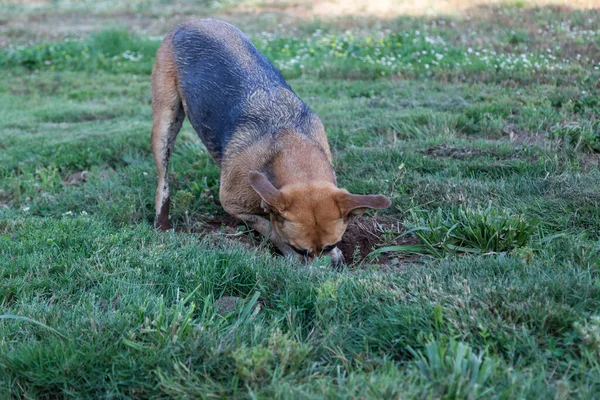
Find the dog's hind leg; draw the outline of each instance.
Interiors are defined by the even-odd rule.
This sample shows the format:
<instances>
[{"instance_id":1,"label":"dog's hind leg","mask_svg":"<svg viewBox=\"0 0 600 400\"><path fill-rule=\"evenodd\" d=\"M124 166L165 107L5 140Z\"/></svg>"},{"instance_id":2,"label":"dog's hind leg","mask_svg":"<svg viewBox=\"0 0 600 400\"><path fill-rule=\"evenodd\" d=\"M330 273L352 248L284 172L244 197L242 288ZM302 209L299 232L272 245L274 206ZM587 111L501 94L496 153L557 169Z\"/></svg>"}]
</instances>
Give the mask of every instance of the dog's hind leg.
<instances>
[{"instance_id":1,"label":"dog's hind leg","mask_svg":"<svg viewBox=\"0 0 600 400\"><path fill-rule=\"evenodd\" d=\"M153 116L152 139L152 146L158 177L158 183L155 202L156 216L156 227L161 230L167 230L171 228L169 217L170 197L168 175L169 160L177 136L181 128L185 115L183 104L177 86L177 74L171 46L165 41L158 50L156 60L152 75L152 112Z\"/></svg>"}]
</instances>

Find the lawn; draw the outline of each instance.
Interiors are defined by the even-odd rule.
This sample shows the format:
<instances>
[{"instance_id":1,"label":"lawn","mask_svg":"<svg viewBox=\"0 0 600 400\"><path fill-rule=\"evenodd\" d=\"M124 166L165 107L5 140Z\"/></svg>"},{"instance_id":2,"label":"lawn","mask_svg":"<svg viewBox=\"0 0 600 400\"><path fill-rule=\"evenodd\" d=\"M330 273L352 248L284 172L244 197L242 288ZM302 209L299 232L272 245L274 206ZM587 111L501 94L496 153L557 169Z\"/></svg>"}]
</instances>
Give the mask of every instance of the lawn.
<instances>
[{"instance_id":1,"label":"lawn","mask_svg":"<svg viewBox=\"0 0 600 400\"><path fill-rule=\"evenodd\" d=\"M592 1L456 1L442 2L288 1L71 1L9 3L0 4L0 398L220 398L559 399L600 397L600 11ZM342 245L348 264L339 271L329 267L325 258L303 266L284 259L250 229L226 216L218 201L219 171L187 121L177 141L171 167L173 232L153 230L156 178L150 143L151 118L150 73L161 37L179 21L209 16L228 20L247 32L259 49L279 68L295 91L324 121L340 186L359 194L385 193L393 207L353 222Z\"/></svg>"}]
</instances>

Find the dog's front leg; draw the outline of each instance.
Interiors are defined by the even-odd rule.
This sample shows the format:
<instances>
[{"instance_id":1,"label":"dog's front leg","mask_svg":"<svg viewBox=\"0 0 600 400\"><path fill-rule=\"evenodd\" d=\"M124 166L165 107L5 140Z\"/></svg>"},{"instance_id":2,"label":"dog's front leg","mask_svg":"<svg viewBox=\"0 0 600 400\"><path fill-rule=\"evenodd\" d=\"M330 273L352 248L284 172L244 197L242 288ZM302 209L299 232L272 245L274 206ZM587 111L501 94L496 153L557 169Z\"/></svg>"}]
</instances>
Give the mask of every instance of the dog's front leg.
<instances>
[{"instance_id":1,"label":"dog's front leg","mask_svg":"<svg viewBox=\"0 0 600 400\"><path fill-rule=\"evenodd\" d=\"M297 259L299 255L288 245L284 242L276 232L272 229L270 221L265 218L264 217L252 214L237 214L235 217L247 223L262 235L270 240L282 253L285 257Z\"/></svg>"},{"instance_id":2,"label":"dog's front leg","mask_svg":"<svg viewBox=\"0 0 600 400\"><path fill-rule=\"evenodd\" d=\"M340 249L336 247L330 252L331 259L331 265L334 267L338 268L343 266L345 261L342 253Z\"/></svg>"}]
</instances>

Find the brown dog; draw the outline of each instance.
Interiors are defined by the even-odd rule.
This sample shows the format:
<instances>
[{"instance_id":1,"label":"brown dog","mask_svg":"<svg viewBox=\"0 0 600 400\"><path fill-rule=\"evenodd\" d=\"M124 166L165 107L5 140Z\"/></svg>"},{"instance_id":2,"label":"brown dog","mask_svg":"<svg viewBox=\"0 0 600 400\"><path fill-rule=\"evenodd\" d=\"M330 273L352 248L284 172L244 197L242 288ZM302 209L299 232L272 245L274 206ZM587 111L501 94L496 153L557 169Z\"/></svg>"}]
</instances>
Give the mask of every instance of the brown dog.
<instances>
[{"instance_id":1,"label":"brown dog","mask_svg":"<svg viewBox=\"0 0 600 400\"><path fill-rule=\"evenodd\" d=\"M167 175L169 159L178 132L186 115L211 155L221 168L220 201L226 212L246 222L273 242L286 255L299 254L305 257L323 254L331 256L334 264L342 262L341 253L337 247L352 215L361 215L367 208L382 209L390 206L389 198L379 195L354 195L338 188L331 162L331 153L323 125L314 112L298 98L275 67L258 51L240 30L222 21L207 19L180 24L168 34L159 48L152 76L152 111L153 115L152 146L158 173L158 186L156 196L157 228L169 229L169 189Z\"/></svg>"}]
</instances>

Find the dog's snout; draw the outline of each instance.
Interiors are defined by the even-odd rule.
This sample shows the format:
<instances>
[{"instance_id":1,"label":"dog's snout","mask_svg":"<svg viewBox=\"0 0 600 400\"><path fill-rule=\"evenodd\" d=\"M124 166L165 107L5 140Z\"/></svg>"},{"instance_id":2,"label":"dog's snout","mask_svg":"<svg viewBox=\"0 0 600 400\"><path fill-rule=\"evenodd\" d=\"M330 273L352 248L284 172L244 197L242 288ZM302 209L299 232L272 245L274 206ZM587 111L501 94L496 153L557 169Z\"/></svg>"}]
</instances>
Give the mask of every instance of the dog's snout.
<instances>
[{"instance_id":1,"label":"dog's snout","mask_svg":"<svg viewBox=\"0 0 600 400\"><path fill-rule=\"evenodd\" d=\"M311 253L309 250L303 249L298 248L290 244L289 246L297 253L301 255L301 256L308 257Z\"/></svg>"},{"instance_id":2,"label":"dog's snout","mask_svg":"<svg viewBox=\"0 0 600 400\"><path fill-rule=\"evenodd\" d=\"M335 250L340 243L341 242L337 242L337 243L329 245L327 245L322 248L322 252L325 253L330 253Z\"/></svg>"},{"instance_id":3,"label":"dog's snout","mask_svg":"<svg viewBox=\"0 0 600 400\"><path fill-rule=\"evenodd\" d=\"M332 245L309 247L311 248L305 249L299 248L289 243L287 244L297 253L302 256L306 258L310 258L317 257L324 255L330 255L336 252L338 243Z\"/></svg>"}]
</instances>

